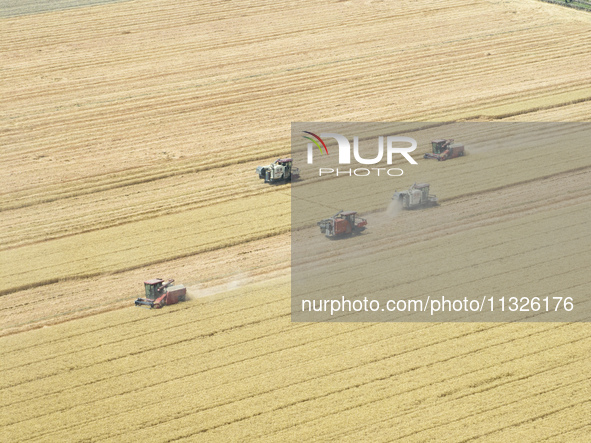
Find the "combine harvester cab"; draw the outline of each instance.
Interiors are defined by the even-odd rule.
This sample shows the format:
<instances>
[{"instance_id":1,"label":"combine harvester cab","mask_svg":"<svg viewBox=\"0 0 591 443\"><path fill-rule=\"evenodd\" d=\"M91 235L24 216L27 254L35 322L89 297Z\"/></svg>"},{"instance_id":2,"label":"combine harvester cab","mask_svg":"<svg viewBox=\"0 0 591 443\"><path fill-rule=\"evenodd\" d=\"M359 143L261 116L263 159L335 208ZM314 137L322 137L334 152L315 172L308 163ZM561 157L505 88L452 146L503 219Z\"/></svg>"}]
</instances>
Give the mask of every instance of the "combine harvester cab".
<instances>
[{"instance_id":1,"label":"combine harvester cab","mask_svg":"<svg viewBox=\"0 0 591 443\"><path fill-rule=\"evenodd\" d=\"M455 143L453 139L440 139L431 141L432 147L432 153L428 153L424 154L424 158L431 158L436 159L439 161L444 161L450 158L454 158L462 156L465 154L464 146L463 144Z\"/></svg>"},{"instance_id":2,"label":"combine harvester cab","mask_svg":"<svg viewBox=\"0 0 591 443\"><path fill-rule=\"evenodd\" d=\"M426 183L419 183L421 184L414 183L409 190L394 193L392 200L398 202L402 208L407 209L424 208L422 207L436 206L438 203L437 196L429 194L430 184Z\"/></svg>"},{"instance_id":3,"label":"combine harvester cab","mask_svg":"<svg viewBox=\"0 0 591 443\"><path fill-rule=\"evenodd\" d=\"M300 175L299 168L293 167L293 162L291 158L280 158L270 165L266 166L258 166L256 170L260 179L264 179L265 184L266 183L289 182L298 179Z\"/></svg>"},{"instance_id":4,"label":"combine harvester cab","mask_svg":"<svg viewBox=\"0 0 591 443\"><path fill-rule=\"evenodd\" d=\"M144 282L145 292L145 298L138 298L135 302L135 306L147 306L158 309L166 305L170 305L185 301L186 299L186 289L184 285L176 285L172 286L173 280L164 281L163 279L155 278Z\"/></svg>"},{"instance_id":5,"label":"combine harvester cab","mask_svg":"<svg viewBox=\"0 0 591 443\"><path fill-rule=\"evenodd\" d=\"M322 234L329 238L343 237L346 236L356 234L365 230L367 223L366 219L356 216L357 212L355 211L345 211L341 210L338 213L331 217L320 221L317 224L320 228Z\"/></svg>"}]
</instances>

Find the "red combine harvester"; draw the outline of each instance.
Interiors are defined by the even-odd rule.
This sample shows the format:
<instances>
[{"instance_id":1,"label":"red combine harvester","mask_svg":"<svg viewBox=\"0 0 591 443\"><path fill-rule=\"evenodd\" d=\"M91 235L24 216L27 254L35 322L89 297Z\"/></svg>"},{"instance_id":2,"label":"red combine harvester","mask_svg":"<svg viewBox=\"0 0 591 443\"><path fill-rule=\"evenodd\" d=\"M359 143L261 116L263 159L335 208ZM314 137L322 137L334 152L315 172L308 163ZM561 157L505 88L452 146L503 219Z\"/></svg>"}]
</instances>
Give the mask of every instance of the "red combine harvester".
<instances>
[{"instance_id":1,"label":"red combine harvester","mask_svg":"<svg viewBox=\"0 0 591 443\"><path fill-rule=\"evenodd\" d=\"M186 289L184 285L179 285L171 286L174 281L173 279L165 281L159 278L144 281L145 291L146 298L138 298L135 302L135 306L147 306L158 309L166 305L170 305L175 304L186 299Z\"/></svg>"},{"instance_id":2,"label":"red combine harvester","mask_svg":"<svg viewBox=\"0 0 591 443\"><path fill-rule=\"evenodd\" d=\"M317 223L322 233L329 237L339 237L357 233L363 231L367 223L366 219L356 217L357 212L353 211L344 211L342 210L330 218L325 219Z\"/></svg>"},{"instance_id":3,"label":"red combine harvester","mask_svg":"<svg viewBox=\"0 0 591 443\"><path fill-rule=\"evenodd\" d=\"M423 158L433 158L439 161L444 161L450 158L454 158L458 157L463 156L465 152L463 144L453 143L455 141L452 139L440 139L438 140L434 140L431 142L432 146L432 153L425 153Z\"/></svg>"}]
</instances>

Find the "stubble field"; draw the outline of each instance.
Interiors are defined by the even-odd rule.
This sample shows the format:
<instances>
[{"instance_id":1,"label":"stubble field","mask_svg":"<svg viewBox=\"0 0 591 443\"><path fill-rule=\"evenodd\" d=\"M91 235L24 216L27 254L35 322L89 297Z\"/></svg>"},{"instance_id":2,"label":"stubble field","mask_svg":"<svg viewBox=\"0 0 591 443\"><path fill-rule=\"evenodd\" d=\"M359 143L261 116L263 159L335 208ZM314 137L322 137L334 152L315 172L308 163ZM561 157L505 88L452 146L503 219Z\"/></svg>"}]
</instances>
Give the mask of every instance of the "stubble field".
<instances>
[{"instance_id":1,"label":"stubble field","mask_svg":"<svg viewBox=\"0 0 591 443\"><path fill-rule=\"evenodd\" d=\"M264 441L326 440L583 441L589 432L591 331L586 323L290 323L290 186L264 186L253 169L288 153L291 121L590 121L591 15L537 1L445 2L412 1L278 2L208 2L144 0L117 2L32 14L0 18L0 139L4 169L0 223L1 441L222 441L257 438ZM441 200L441 207L401 214L394 221L384 218L384 196L372 195L358 208L371 222L366 235L352 239L346 246L371 248L377 261L386 246L411 259L401 265L401 273L431 265L425 278L412 278L395 286L400 296L473 292L585 296L589 291L591 153L585 145L526 144L489 150L473 147L468 156L457 161L420 163L423 176L405 176L398 189L426 176ZM155 311L134 308L131 301L142 292L142 281L154 276L171 277L189 286L190 302ZM300 231L318 247L310 250L309 265L325 262L343 243L325 243L315 228ZM577 134L576 124L568 132L546 135L558 144ZM434 266L449 254L458 258L451 271ZM328 179L326 193L339 185ZM420 145L417 158L429 147Z\"/></svg>"}]
</instances>

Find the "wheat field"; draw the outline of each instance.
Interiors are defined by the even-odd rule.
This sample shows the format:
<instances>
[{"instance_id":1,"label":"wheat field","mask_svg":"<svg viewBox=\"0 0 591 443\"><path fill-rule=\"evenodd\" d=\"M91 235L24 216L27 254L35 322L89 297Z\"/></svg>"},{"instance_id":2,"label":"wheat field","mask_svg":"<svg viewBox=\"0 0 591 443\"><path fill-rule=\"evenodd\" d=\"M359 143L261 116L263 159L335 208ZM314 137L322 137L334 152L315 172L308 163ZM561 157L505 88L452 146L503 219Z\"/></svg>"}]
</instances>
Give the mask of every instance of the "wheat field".
<instances>
[{"instance_id":1,"label":"wheat field","mask_svg":"<svg viewBox=\"0 0 591 443\"><path fill-rule=\"evenodd\" d=\"M409 275L419 267L427 271L397 283L399 296L457 294L542 294L585 298L589 291L591 156L587 144L578 143L591 116L591 14L535 0L371 1L300 2L162 0L54 2L54 7L0 0L0 156L5 169L0 204L0 393L0 441L9 441L523 441L585 441L591 428L591 388L587 379L591 361L591 333L583 302L573 323L300 323L291 321L291 185L266 186L257 177L254 169L289 153L291 121L367 121L452 122L573 122L558 132L537 134L529 143L488 150L475 143L463 159L421 163L421 174L409 170L404 183L428 178L441 201L438 208L404 213L393 222L384 217L385 198L366 185L368 198L349 202L368 219L368 234L348 240L347 248L366 248L377 263L389 249L407 257L399 271ZM341 278L335 265L343 243L324 242L314 222L342 208L324 207L297 231L311 246L303 266L326 264L326 284L338 288ZM187 286L190 301L158 310L135 309L132 301L143 292L142 281L154 277L174 278ZM298 194L311 199L316 191L337 195L339 182L307 179ZM436 136L445 126L423 130L425 139ZM449 256L457 258L450 269L437 266ZM377 285L365 291L378 295L390 289ZM429 148L421 143L417 159Z\"/></svg>"}]
</instances>

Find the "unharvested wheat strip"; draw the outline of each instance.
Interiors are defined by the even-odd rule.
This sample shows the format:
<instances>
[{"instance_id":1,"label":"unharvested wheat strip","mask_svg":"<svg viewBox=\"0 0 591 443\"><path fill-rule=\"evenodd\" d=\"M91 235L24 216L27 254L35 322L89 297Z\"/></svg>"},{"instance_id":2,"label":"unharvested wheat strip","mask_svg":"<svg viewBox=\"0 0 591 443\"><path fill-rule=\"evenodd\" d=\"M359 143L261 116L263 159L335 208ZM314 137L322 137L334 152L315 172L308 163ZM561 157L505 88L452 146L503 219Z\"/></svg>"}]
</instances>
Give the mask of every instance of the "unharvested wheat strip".
<instances>
[{"instance_id":1,"label":"unharvested wheat strip","mask_svg":"<svg viewBox=\"0 0 591 443\"><path fill-rule=\"evenodd\" d=\"M508 426L503 429L493 433L490 433L475 439L475 441L484 441L494 439L502 440L507 438L510 439L517 439L524 442L537 442L544 441L549 432L551 432L553 441L584 441L584 429L589 427L588 417L591 416L591 401L573 407L563 409L537 420L525 420L512 426Z\"/></svg>"},{"instance_id":2,"label":"unharvested wheat strip","mask_svg":"<svg viewBox=\"0 0 591 443\"><path fill-rule=\"evenodd\" d=\"M118 189L108 190L94 194L30 206L3 212L1 225L5 227L0 238L3 248L19 246L29 243L95 230L172 213L178 213L235 199L243 199L258 194L267 194L277 190L267 187L252 179L257 163L246 163L239 174L230 173L236 166L223 168L209 173L197 174L160 180L158 187L155 191L153 182ZM224 183L229 175L236 177L237 183ZM76 205L76 219L72 220L71 205Z\"/></svg>"},{"instance_id":3,"label":"unharvested wheat strip","mask_svg":"<svg viewBox=\"0 0 591 443\"><path fill-rule=\"evenodd\" d=\"M404 435L404 429L417 429L421 423L421 413L433 407L432 403L455 403L455 412L471 411L467 403L474 391L494 386L497 373L498 382L520 385L519 378L525 376L532 371L540 372L547 368L555 373L565 370L564 363L547 351L547 344L537 344L532 348L528 349L533 343L526 339L513 343L516 347L515 351L505 354L506 347L496 346L485 348L471 355L468 349L460 358L453 358L453 352L444 367L430 366L428 371L413 372L404 377L390 378L376 385L368 397L355 401L364 406L357 408L345 405L342 415L341 429L337 426L328 426L332 415L338 413L319 403L317 411L321 411L315 424L323 424L321 435L326 437L354 439L369 433L385 439ZM564 334L560 334L561 342L568 341L559 349L571 355L576 351L567 344L571 341ZM285 433L292 432L308 434L315 427L305 430L303 425L297 428L286 429ZM543 366L531 365L532 361L539 362L541 357L544 361ZM281 438L280 434L268 436L270 439ZM372 411L383 411L379 416L372 415ZM460 362L467 366L458 372ZM567 365L566 369L574 373L577 371ZM577 369L584 365L584 361L579 361ZM548 338L557 335L550 330ZM347 429L342 429L342 423L348 423ZM361 421L354 418L362 416L367 418ZM443 354L451 354L448 348ZM588 334L583 334L588 342ZM360 430L354 433L349 429ZM465 371L473 367L473 371ZM421 381L417 387L417 379ZM479 407L486 408L486 404Z\"/></svg>"},{"instance_id":4,"label":"unharvested wheat strip","mask_svg":"<svg viewBox=\"0 0 591 443\"><path fill-rule=\"evenodd\" d=\"M465 183L471 183L471 189L475 193L481 193L491 189L497 189L508 185L526 181L545 176L548 171L539 163L535 159L531 159L531 153L518 150L511 154L520 159L518 164L523 165L519 174L515 174L516 170L514 164L508 162L504 152L489 152L476 155L468 156L466 163L462 166L469 166L471 170L461 169L462 173L451 167L443 173L437 170L436 165L420 173L415 173L410 169L406 175L408 182L420 181L421 176L428 174L441 183L447 183L445 199L452 199L464 195L466 191ZM361 212L385 207L391 195L384 195L368 193L368 197L362 202L350 201L362 206L357 209ZM587 161L584 154L583 160L577 153L567 154L567 158L556 166L556 172L568 170L572 168L575 157L582 161L581 166L586 165ZM323 193L336 193L340 186L339 180L332 180L319 183L308 189L322 190ZM299 186L295 195L299 197L305 194L307 188ZM499 177L495 172L501 169L507 169L506 173ZM364 184L360 183L359 187L363 188ZM369 189L371 185L365 185ZM309 198L313 198L312 193Z\"/></svg>"},{"instance_id":5,"label":"unharvested wheat strip","mask_svg":"<svg viewBox=\"0 0 591 443\"><path fill-rule=\"evenodd\" d=\"M573 213L571 209L559 211L550 211L545 221L538 216L530 217L530 220L536 220L536 230L532 230L526 220L519 219L505 225L489 227L484 232L496 231L510 233L512 238L521 239L519 242L508 239L486 247L487 254L482 253L483 246L474 246L483 233L482 229L465 234L450 245L452 241L445 237L433 241L428 244L431 251L427 259L417 254L412 246L399 249L399 255L407 258L398 271L405 275L422 263L429 269L428 275L438 279L437 273L440 267L436 265L449 256L457 256L456 262L457 270L467 270L466 281L470 282L472 274L480 278L497 275L517 268L534 266L552 259L538 257L539 251L549 250L558 257L568 257L585 251L591 238L583 229L588 225L586 216L589 203ZM354 260L365 278L369 278L373 275L380 275L385 271L374 266L373 261L379 262L389 255L388 251L373 254L369 263L365 257ZM568 213L572 221L572 232L577 235L561 237L558 241L549 234L555 232L556 220L564 216ZM327 287L340 287L343 283L342 275L343 271L338 265L334 272L331 265L326 265L322 270ZM421 279L411 277L409 282L419 281L411 288L415 293L421 290ZM489 266L496 259L503 258L508 261L502 266ZM423 285L425 290L429 291L429 285ZM515 227L516 222L522 225ZM480 263L485 265L480 268Z\"/></svg>"},{"instance_id":6,"label":"unharvested wheat strip","mask_svg":"<svg viewBox=\"0 0 591 443\"><path fill-rule=\"evenodd\" d=\"M588 64L588 17L567 10L545 15L547 6L536 2L482 3L461 0L443 5L427 2L365 5L354 1L319 7L312 2L281 4L291 12L282 17L271 3L223 4L212 2L195 11L194 3L152 0L137 2L92 8L5 20L2 54L9 55L0 76L21 109L12 108L1 137L17 174L9 182L24 203L64 197L78 188L96 193L98 199L125 196L99 188L103 185L130 185L160 171L159 154L172 146L191 156L245 156L253 146L272 155L287 147L287 137L270 146L268 138L288 114L302 119L390 120L483 115L504 116L548 108L533 114L567 120L586 106L560 106L589 98L588 79L580 75ZM33 399L34 411L16 403L26 420L1 431L6 440L29 437L40 440L85 438L140 439L267 437L342 437L353 430L352 439L391 438L405 429L408 438L448 435L458 440L480 435L501 438L513 429L530 429L546 420L572 439L585 438L579 420L568 421L568 412L587 413L587 403L576 402L583 393L581 353L588 353L588 339L581 325L488 325L440 325L414 331L409 325L338 326L341 335L329 335L337 326L311 325L297 329L297 348L290 348L288 279L278 287L263 286L148 314L127 309L5 340L14 357L33 363L47 357L60 368L46 388L32 370L29 380L11 390L9 395L31 399L35 387L48 396ZM573 200L531 204L524 215L490 207L483 212L511 229L509 237L522 235L527 222L542 224L530 240L551 226L551 219L540 214L546 207L568 217L585 202L585 188ZM577 272L584 259L585 224L571 223L564 237L555 237L563 262L539 261L539 272L555 264L577 284L585 281ZM12 239L43 229L47 235L77 232L104 222L80 207L81 222L69 232L60 216L17 228ZM534 282L537 272L518 267L503 273L514 292L531 283L533 288L554 291L559 287L556 277ZM109 150L105 172L118 171L117 159L127 154L137 169L96 183L90 178L94 155ZM465 168L478 166L471 162L445 164L436 179L451 186L443 193L460 197ZM173 323L179 339L144 347L137 328L161 333ZM488 168L479 169L483 191L495 188L494 168L509 165L485 156ZM108 216L121 221L133 219L142 226L151 212L109 208ZM568 171L588 153L565 152L566 160L535 165ZM461 290L492 283L501 268L459 285ZM173 361L185 372L147 386L158 368L175 373ZM45 163L24 157L45 154L71 153L71 165L59 158ZM170 196L173 208L196 202L181 188ZM133 387L120 371L136 364L142 379ZM554 391L540 392L560 370L567 378ZM582 238L569 257L558 242L577 238L574 229ZM192 163L174 160L167 172L181 175ZM233 389L249 397L223 407L215 402L219 397L231 402ZM141 274L122 272L121 287L141 281ZM82 187L60 188L60 180L75 178L86 182ZM524 165L523 174L539 185L540 172ZM429 240L406 248L427 256ZM494 417L512 426L504 429L486 419L491 406ZM180 259L168 268L176 278L187 259ZM146 403L146 417L137 425L137 405ZM409 58L408 70L392 70L402 58ZM450 419L440 414L448 401L454 405ZM501 238L492 242L494 254L505 247ZM493 237L502 231L471 225ZM367 370L371 355L386 357ZM200 138L220 140L215 146L197 142ZM228 122L234 122L233 135L223 135ZM96 371L111 377L92 383ZM40 206L38 220L54 205ZM441 275L441 285L453 289L447 276ZM79 289L79 298L94 297L93 293ZM555 294L580 294L580 287ZM536 437L552 435L538 426ZM529 54L521 59L514 42ZM345 44L342 35L361 36ZM369 427L358 430L359 419L364 418ZM426 74L434 65L442 67L435 75ZM514 150L521 164L531 161ZM262 321L251 325L242 314ZM371 383L353 386L355 377ZM402 413L385 418L379 411ZM442 24L463 22L461 29ZM245 172L240 186L251 182ZM404 222L421 221L410 214ZM519 282L519 272L532 272ZM192 332L201 326L204 338ZM368 208L385 204L376 199ZM117 284L102 286L112 292ZM62 346L72 337L72 348ZM58 388L64 388L61 404Z\"/></svg>"},{"instance_id":7,"label":"unharvested wheat strip","mask_svg":"<svg viewBox=\"0 0 591 443\"><path fill-rule=\"evenodd\" d=\"M191 303L180 304L169 310L174 312L177 319L174 325L170 325L168 313L157 311L144 312L132 306L122 312L112 312L101 318L87 318L77 323L60 325L48 330L30 331L26 337L9 336L2 338L4 349L18 364L3 359L3 369L34 362L40 363L52 355L57 356L85 350L91 350L97 345L122 342L131 339L141 339L145 333L136 329L138 323L144 324L148 328L156 333L178 328L179 332L195 321L196 315L201 322L207 322L204 328L196 328L195 333L205 330L211 333L250 323L275 312L281 315L288 311L289 306L279 309L285 298L268 298L267 285L275 285L280 294L288 294L289 278L284 276L279 278L269 279L265 282L248 285L243 288L225 291L208 302L208 298L195 300Z\"/></svg>"},{"instance_id":8,"label":"unharvested wheat strip","mask_svg":"<svg viewBox=\"0 0 591 443\"><path fill-rule=\"evenodd\" d=\"M143 367L152 367L159 358L154 359L150 354L160 354L165 346L173 350L188 350L192 345L193 349L190 355L209 354L213 352L219 347L218 351L231 354L234 348L250 342L269 338L270 333L264 333L265 328L270 328L285 320L286 315L278 316L268 316L236 327L228 327L213 336L201 334L197 331L181 339L171 340L161 344L141 347L140 338L133 338L120 342L108 343L101 345L104 352L99 355L94 351L80 351L70 354L65 354L59 357L48 358L46 371L39 370L38 364L24 365L23 370L35 370L39 372L39 377L35 379L24 377L18 380L15 374L8 370L13 387L9 389L10 384L5 386L8 391L27 383L37 383L37 379L46 381L52 376L58 383L64 369L78 373L84 382L88 369L98 365L104 365L106 372L101 372L108 376L112 376L112 368L122 366L120 373L124 373L123 368L128 360L128 355L120 349L133 349L134 360L138 363L134 368L133 372L141 371ZM184 360L189 354L180 353L175 360ZM242 359L237 357L229 357L227 364ZM53 384L41 390L52 390L59 385ZM273 333L282 334L281 328L272 328ZM271 352L280 344L276 344L266 352ZM88 379L87 381L99 381L101 377ZM313 341L317 339L312 335L307 338ZM290 346L298 346L297 340ZM74 356L78 362L71 363ZM256 347L258 343L250 343Z\"/></svg>"},{"instance_id":9,"label":"unharvested wheat strip","mask_svg":"<svg viewBox=\"0 0 591 443\"><path fill-rule=\"evenodd\" d=\"M207 211L195 210L178 214L173 214L154 219L66 238L6 251L2 255L2 272L19 282L21 286L34 286L57 278L80 277L85 275L111 272L138 267L154 262L228 246L263 237L285 232L289 222L289 206L284 204L284 210L275 213L275 217L254 223L261 206L289 200L289 196L276 193L270 203L268 198L251 198L248 203L238 201L209 207ZM17 289L8 282L0 290L6 292ZM156 261L152 255L153 250L160 250ZM222 231L232 233L230 237Z\"/></svg>"},{"instance_id":10,"label":"unharvested wheat strip","mask_svg":"<svg viewBox=\"0 0 591 443\"><path fill-rule=\"evenodd\" d=\"M570 104L537 111L526 114L521 114L506 118L505 121L530 121L534 120L540 122L554 122L558 121L581 122L589 122L591 113L591 99L578 103Z\"/></svg>"},{"instance_id":11,"label":"unharvested wheat strip","mask_svg":"<svg viewBox=\"0 0 591 443\"><path fill-rule=\"evenodd\" d=\"M256 396L245 400L246 404L252 404L253 406L239 407L240 401L232 408L223 407L218 410L206 411L204 413L192 414L184 418L171 422L168 428L178 430L174 434L181 434L185 431L180 427L181 422L193 427L195 423L209 423L214 422L209 426L197 425L197 429L209 429L214 423L229 423L237 419L239 424L242 420L238 418L245 413L240 411L250 411L251 417L259 416L261 410L269 412L276 409L279 414L286 410L280 405L296 405L301 400L310 408L312 400L317 398L321 401L325 396L324 391L335 393L351 394L355 399L356 385L371 382L371 377L377 377L380 371L367 371L373 366L379 367L388 372L402 373L405 366L393 365L387 360L377 362L367 367L365 372L360 369L357 377L335 372L325 380L314 373L309 380L291 389L290 387L279 389L286 394L280 396L274 395L272 401L274 406L267 405L263 397ZM229 420L232 415L236 415L236 419ZM325 406L319 409L323 411L328 410ZM149 431L142 430L138 436ZM376 388L376 392L384 391L376 387L371 388ZM408 360L411 365L413 360ZM397 384L394 389L399 389ZM287 396L288 392L294 393ZM237 409L237 412L230 412ZM380 383L378 378L376 383Z\"/></svg>"},{"instance_id":12,"label":"unharvested wheat strip","mask_svg":"<svg viewBox=\"0 0 591 443\"><path fill-rule=\"evenodd\" d=\"M220 335L226 339L230 338L228 332L253 324L272 322L278 318L285 318L289 316L289 312L265 312L260 308L248 310L244 310L228 316L228 320L238 322L238 324L226 323L226 326L220 326L218 322L197 319L201 320L202 327L210 329L197 329L190 334L178 335L172 335L175 331L171 331L171 337L155 343L145 341L145 334L141 335L135 332L130 337L117 339L115 333L110 332L110 337L101 337L93 347L79 350L62 353L55 357L52 356L53 351L48 351L48 356L45 363L37 359L30 363L17 364L15 368L6 370L7 375L3 383L4 387L25 383L31 380L44 378L61 373L63 370L86 369L99 362L106 362L125 358L132 348L135 355L156 350L158 352L167 347L193 340L199 343L204 343L205 349L198 347L196 352L208 352L210 347L219 340L207 338L213 333L210 326L218 325ZM191 317L186 318L184 322L180 321L176 327L179 333L187 330L188 325L194 324L196 312L191 312ZM101 341L104 342L102 353L97 356L95 346L101 346ZM240 319L250 314L251 318L240 323ZM163 328L163 326L154 328L157 333L161 327L164 332L171 329ZM30 375L35 373L35 379ZM252 336L247 336L246 341ZM71 360L75 357L75 361Z\"/></svg>"},{"instance_id":13,"label":"unharvested wheat strip","mask_svg":"<svg viewBox=\"0 0 591 443\"><path fill-rule=\"evenodd\" d=\"M538 441L545 441L562 442L583 441L588 437L591 426L586 421L583 425L579 426L571 426L570 429L560 433L547 432L544 438L538 439Z\"/></svg>"},{"instance_id":14,"label":"unharvested wheat strip","mask_svg":"<svg viewBox=\"0 0 591 443\"><path fill-rule=\"evenodd\" d=\"M63 205L71 204L70 200L65 202L56 202L15 211L9 211L3 219L4 226L20 226L19 219L37 219L44 224L50 222L53 217L59 217L63 219L62 223L68 225L68 229L71 229L71 220L69 211L64 210ZM132 213L134 218L141 218L148 214L160 213L168 207L170 212L189 209L196 206L187 205L187 202L180 203L176 203L170 206L164 203L153 206L149 203L148 196L153 199L153 192L145 192L146 200L136 203L142 208L138 213L138 208L132 205L125 205L125 209L121 207L120 211L125 211L129 213L128 218ZM240 194L238 190L244 192L248 189L256 189L260 192L271 192L265 188L261 188L258 182L252 183L252 174L245 170L238 178L244 184L242 187L234 185L225 191L223 186L221 189L215 188L210 189L210 192L216 192L226 193L233 198L244 198ZM83 206L81 209L87 206L89 211L91 206L95 212L98 204L109 195L117 196L120 191L113 190L106 193L102 193L91 199L85 198L85 201L81 202ZM202 191L197 193L193 192L193 197L189 191L192 189L202 189L201 181L194 181L198 180L198 176L190 181L186 179L187 185L187 196L200 202L204 197ZM38 225L34 223L25 224L21 229L27 227L33 235L39 235L43 238L51 238L56 235L51 231L47 232L39 231L42 225ZM109 203L101 213L101 218L108 214L109 216L110 224L101 225L97 219L97 227L105 227L110 225L117 224L117 218L109 213L117 208L116 204ZM19 241L23 241L28 237L21 232L13 229L5 231L13 238L18 237ZM137 188L151 189L154 184L150 184L134 186L124 191L130 195L136 192ZM172 195L179 193L178 179L177 178L159 182L175 183L175 187ZM40 215L45 212L51 215L46 218L35 217L31 214L34 210L34 215L38 210ZM169 193L171 190L166 185L157 191L159 193ZM74 233L91 229L92 225L88 227L82 227L74 231ZM225 168L219 171L220 174L228 174ZM88 212L89 216L96 218L97 216ZM454 173L454 168L449 170L450 175ZM453 198L455 194L451 194L446 198ZM3 244L10 245L10 241L8 240ZM122 200L120 205L122 205L128 200ZM534 171L536 165L532 165ZM134 200L139 199L135 195ZM565 165L570 164L565 161ZM244 169L248 168L245 164ZM232 190L236 187L236 191ZM81 218L77 217L78 221ZM457 188L459 190L464 188Z\"/></svg>"},{"instance_id":15,"label":"unharvested wheat strip","mask_svg":"<svg viewBox=\"0 0 591 443\"><path fill-rule=\"evenodd\" d=\"M55 324L74 318L80 318L98 313L132 306L134 298L142 294L143 287L142 283L148 275L171 275L188 287L190 297L209 296L200 299L198 303L207 303L213 298L218 304L222 299L227 301L240 296L233 291L223 294L226 290L264 280L269 280L286 275L289 271L289 234L273 237L275 255L268 255L265 249L269 241L264 239L202 254L198 258L190 257L171 261L157 265L157 273L152 267L140 268L136 270L92 279L85 279L69 282L67 286L59 283L17 292L3 296L4 303L0 309L0 324L3 329L0 333L6 335L22 330L38 328L44 325ZM88 295L89 287L100 288L105 295L100 306L92 302ZM40 344L54 338L46 328L45 333L34 342ZM59 340L68 339L63 330ZM16 344L19 350L28 346ZM103 318L102 328L109 323ZM243 302L240 307L245 308L247 303ZM235 304L229 311L236 310ZM64 306L69 308L64 313Z\"/></svg>"},{"instance_id":16,"label":"unharvested wheat strip","mask_svg":"<svg viewBox=\"0 0 591 443\"><path fill-rule=\"evenodd\" d=\"M535 382L528 387L523 387L517 395L520 399L509 403L505 406L499 406L497 410L491 411L485 410L468 420L462 420L429 432L418 432L414 435L418 437L434 438L435 433L445 432L453 438L486 436L495 434L499 423L505 423L507 427L529 422L547 423L546 419L552 420L553 416L566 411L575 416L584 414L589 402L588 393L585 388L586 382L580 376L583 365L579 365L575 371L567 371L563 374L565 378L559 381L554 381L561 376L561 372L555 372L544 377L536 377ZM516 398L515 390L499 388L498 393L504 395L512 394ZM466 433L466 427L475 430L470 433Z\"/></svg>"}]
</instances>

